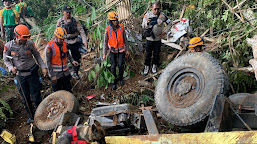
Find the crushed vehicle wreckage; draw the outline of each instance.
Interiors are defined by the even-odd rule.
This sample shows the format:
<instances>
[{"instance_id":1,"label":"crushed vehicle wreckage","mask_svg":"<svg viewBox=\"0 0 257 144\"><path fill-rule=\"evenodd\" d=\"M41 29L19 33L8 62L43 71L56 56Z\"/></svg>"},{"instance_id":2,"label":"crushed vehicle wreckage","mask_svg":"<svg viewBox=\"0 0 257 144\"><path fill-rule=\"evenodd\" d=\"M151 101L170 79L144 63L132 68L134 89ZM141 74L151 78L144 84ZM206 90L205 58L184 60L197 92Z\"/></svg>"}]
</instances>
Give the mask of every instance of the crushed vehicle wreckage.
<instances>
[{"instance_id":1,"label":"crushed vehicle wreckage","mask_svg":"<svg viewBox=\"0 0 257 144\"><path fill-rule=\"evenodd\" d=\"M181 56L172 61L162 72L158 80L155 92L155 103L160 116L173 125L184 127L197 125L199 123L205 127L203 131L195 136L190 136L192 141L197 142L199 136L206 136L206 141L211 138L220 139L224 137L231 137L230 141L223 140L229 142L244 142L246 136L250 133L251 137L247 137L247 142L251 143L256 142L256 137L257 133L251 130L257 129L256 121L257 119L257 94L240 93L228 96L229 87L229 83L227 75L218 60L217 60L209 54L205 52L199 52L195 53L188 53ZM129 104L123 104L119 105L113 105L98 107L93 109L87 123L89 125L93 125L95 121L98 121L109 136L105 137L108 143L135 142L143 143L147 141L160 142L164 140L163 135L160 134L156 125L156 114L150 109L145 109L141 110L134 106ZM58 94L58 92L52 94L54 98L49 97L45 100L51 100L47 102L41 102L48 105L43 106L50 114L39 113L45 115L48 119L53 118L49 124L46 120L42 125L35 117L35 122L38 128L43 130L58 129L59 126L64 127L63 130L55 130L60 134L69 126L79 124L75 121L80 117L75 114L77 110L77 101L75 97L63 91L63 94ZM171 142L176 142L175 137L182 137L186 136L182 134L176 135L171 134L164 138ZM150 136L156 136L152 139L146 135L132 136L125 135L138 135L147 132ZM231 132L229 131L248 130L251 132ZM70 116L65 116L66 120L62 120L63 114ZM213 132L209 137L207 132ZM116 137L117 135L122 136L122 135L127 137ZM40 105L38 109L43 110ZM67 121L73 121L68 124ZM71 98L67 98L68 94ZM52 106L55 108L47 108ZM222 132L229 132L221 134ZM67 120L73 118L73 120ZM170 41L169 43L174 43ZM62 106L64 104L67 106Z\"/></svg>"},{"instance_id":2,"label":"crushed vehicle wreckage","mask_svg":"<svg viewBox=\"0 0 257 144\"><path fill-rule=\"evenodd\" d=\"M207 53L204 52L200 53L192 53L186 54L172 61L165 69L159 78L155 94L155 101L157 109L161 116L171 124L179 126L186 126L195 125L205 120L205 128L203 132L218 132L213 134L218 136L220 132L225 132L237 130L248 130L257 129L256 121L257 115L257 95L249 94L236 94L228 97L228 80L225 72L217 60ZM115 135L138 135L141 131L144 135L147 129L149 136L158 135L158 137L149 141L159 142L163 140L163 136L159 134L156 124L155 118L156 116L151 109L145 109L141 110L134 106L129 104L123 104L119 105L113 105L98 107L93 109L87 123L89 125L93 125L96 120L107 133L106 139L108 143L118 143L122 140L130 138L133 141L141 140L141 144L150 139L146 135L136 136L121 137L117 140ZM47 98L42 103L55 108L50 108L43 106L49 114L43 112L39 113L52 121L53 123L39 121L35 117L35 122L38 128L45 130L53 129L60 134L67 128L67 119L72 119L73 123L69 123L68 126L74 125L78 125L79 116L74 113L68 115L65 123L63 114L67 112L72 113L76 109L75 105L69 107L67 103L73 96L68 92L62 91L62 93L57 92L47 97L50 101L46 102ZM231 138L237 142L242 142L247 132L239 134L237 139ZM246 139L250 142L255 142L254 136L257 135L255 131L249 131L254 135ZM224 134L225 136L235 135L234 131ZM168 139L172 142L174 134L170 134ZM64 104L70 108L68 110L61 106L59 106ZM75 98L72 103L76 103ZM42 105L37 109L42 109ZM142 140L143 136L146 140ZM60 126L62 128L56 128Z\"/></svg>"}]
</instances>

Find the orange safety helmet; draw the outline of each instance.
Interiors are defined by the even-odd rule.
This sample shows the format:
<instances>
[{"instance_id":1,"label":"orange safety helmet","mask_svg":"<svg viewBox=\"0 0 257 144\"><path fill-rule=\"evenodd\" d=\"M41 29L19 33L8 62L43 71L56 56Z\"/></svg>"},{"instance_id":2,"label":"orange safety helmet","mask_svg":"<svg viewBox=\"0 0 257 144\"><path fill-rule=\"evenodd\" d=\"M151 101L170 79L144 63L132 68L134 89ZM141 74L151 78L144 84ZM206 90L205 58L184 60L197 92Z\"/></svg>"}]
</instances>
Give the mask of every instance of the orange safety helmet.
<instances>
[{"instance_id":1,"label":"orange safety helmet","mask_svg":"<svg viewBox=\"0 0 257 144\"><path fill-rule=\"evenodd\" d=\"M66 32L65 28L59 27L58 26L54 32L55 36L56 36L61 39L66 39L67 37L67 30Z\"/></svg>"},{"instance_id":2,"label":"orange safety helmet","mask_svg":"<svg viewBox=\"0 0 257 144\"><path fill-rule=\"evenodd\" d=\"M199 46L203 44L203 39L200 37L195 37L191 39L190 40L188 46L188 48L193 48L197 46Z\"/></svg>"},{"instance_id":3,"label":"orange safety helmet","mask_svg":"<svg viewBox=\"0 0 257 144\"><path fill-rule=\"evenodd\" d=\"M118 14L114 11L110 12L108 14L108 19L111 20L118 20Z\"/></svg>"},{"instance_id":4,"label":"orange safety helmet","mask_svg":"<svg viewBox=\"0 0 257 144\"><path fill-rule=\"evenodd\" d=\"M30 32L27 26L21 24L15 27L14 32L18 38L22 40L26 40L30 38L31 36Z\"/></svg>"}]
</instances>

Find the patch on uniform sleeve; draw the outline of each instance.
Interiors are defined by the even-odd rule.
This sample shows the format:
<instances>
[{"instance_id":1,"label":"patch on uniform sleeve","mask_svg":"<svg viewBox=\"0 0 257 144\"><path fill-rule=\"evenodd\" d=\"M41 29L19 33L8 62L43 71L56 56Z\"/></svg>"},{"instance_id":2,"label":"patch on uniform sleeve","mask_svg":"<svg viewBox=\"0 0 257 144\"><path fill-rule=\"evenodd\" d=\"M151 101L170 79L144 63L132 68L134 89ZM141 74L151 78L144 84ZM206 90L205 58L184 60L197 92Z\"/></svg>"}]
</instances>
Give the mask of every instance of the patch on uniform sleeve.
<instances>
[{"instance_id":1,"label":"patch on uniform sleeve","mask_svg":"<svg viewBox=\"0 0 257 144\"><path fill-rule=\"evenodd\" d=\"M51 48L48 44L46 48L46 53L49 54L51 53Z\"/></svg>"},{"instance_id":2,"label":"patch on uniform sleeve","mask_svg":"<svg viewBox=\"0 0 257 144\"><path fill-rule=\"evenodd\" d=\"M4 48L3 52L6 53L8 49L7 46L4 46Z\"/></svg>"},{"instance_id":3,"label":"patch on uniform sleeve","mask_svg":"<svg viewBox=\"0 0 257 144\"><path fill-rule=\"evenodd\" d=\"M51 52L50 48L47 48L46 52L49 54Z\"/></svg>"}]
</instances>

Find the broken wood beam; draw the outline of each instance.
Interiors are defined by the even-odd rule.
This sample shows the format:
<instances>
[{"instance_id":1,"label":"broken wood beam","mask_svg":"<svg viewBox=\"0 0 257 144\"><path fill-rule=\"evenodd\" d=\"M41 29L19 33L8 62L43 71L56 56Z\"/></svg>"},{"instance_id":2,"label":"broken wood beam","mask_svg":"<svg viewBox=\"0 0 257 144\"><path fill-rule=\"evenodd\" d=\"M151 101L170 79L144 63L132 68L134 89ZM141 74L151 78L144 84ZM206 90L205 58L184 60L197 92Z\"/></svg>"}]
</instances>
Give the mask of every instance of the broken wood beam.
<instances>
[{"instance_id":1,"label":"broken wood beam","mask_svg":"<svg viewBox=\"0 0 257 144\"><path fill-rule=\"evenodd\" d=\"M161 39L161 42L166 45L179 50L182 50L182 47L181 46L174 43L168 42L167 40Z\"/></svg>"}]
</instances>

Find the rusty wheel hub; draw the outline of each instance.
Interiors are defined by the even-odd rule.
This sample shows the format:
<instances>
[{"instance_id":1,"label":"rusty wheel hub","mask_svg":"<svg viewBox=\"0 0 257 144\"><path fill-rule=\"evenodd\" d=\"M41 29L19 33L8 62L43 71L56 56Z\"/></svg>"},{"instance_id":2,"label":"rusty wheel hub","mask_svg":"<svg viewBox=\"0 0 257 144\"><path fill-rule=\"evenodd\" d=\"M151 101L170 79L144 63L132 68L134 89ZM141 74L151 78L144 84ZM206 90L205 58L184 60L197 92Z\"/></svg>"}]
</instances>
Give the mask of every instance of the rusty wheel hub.
<instances>
[{"instance_id":1,"label":"rusty wheel hub","mask_svg":"<svg viewBox=\"0 0 257 144\"><path fill-rule=\"evenodd\" d=\"M52 101L48 104L46 109L48 113L47 118L48 119L53 119L57 117L60 113L62 113L64 108L65 108L64 104L65 102L61 99L56 99Z\"/></svg>"},{"instance_id":2,"label":"rusty wheel hub","mask_svg":"<svg viewBox=\"0 0 257 144\"><path fill-rule=\"evenodd\" d=\"M202 89L204 86L204 78L202 73L196 69L192 68L185 68L187 69L183 69L177 72L172 76L171 77L168 86L168 92L167 90L169 100L175 107L182 108L188 107L195 103L200 96L201 98Z\"/></svg>"}]
</instances>

